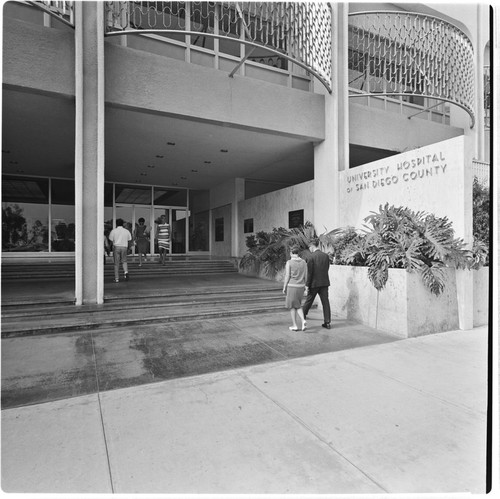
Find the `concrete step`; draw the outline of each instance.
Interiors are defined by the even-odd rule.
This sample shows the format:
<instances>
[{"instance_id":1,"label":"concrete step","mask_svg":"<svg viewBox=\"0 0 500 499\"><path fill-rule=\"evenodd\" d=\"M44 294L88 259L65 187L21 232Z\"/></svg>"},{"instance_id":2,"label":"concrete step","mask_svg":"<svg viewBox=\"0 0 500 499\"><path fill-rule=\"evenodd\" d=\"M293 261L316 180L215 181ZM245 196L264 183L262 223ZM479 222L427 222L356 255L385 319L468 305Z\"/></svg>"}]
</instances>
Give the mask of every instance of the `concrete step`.
<instances>
[{"instance_id":1,"label":"concrete step","mask_svg":"<svg viewBox=\"0 0 500 499\"><path fill-rule=\"evenodd\" d=\"M137 262L129 262L129 270L131 274L140 272L141 276L148 276L161 274L178 275L187 274L191 275L206 274L229 273L236 273L237 269L231 261L223 260L174 260L168 261L163 266L157 261L152 261L144 262L140 268ZM32 279L62 279L74 277L75 273L74 264L62 263L54 264L32 264L22 265L6 264L2 265L2 279L6 281L19 280L26 281ZM112 276L114 272L114 267L110 258L104 266L104 276Z\"/></svg>"},{"instance_id":2,"label":"concrete step","mask_svg":"<svg viewBox=\"0 0 500 499\"><path fill-rule=\"evenodd\" d=\"M2 314L2 338L21 336L47 334L80 330L111 328L136 324L158 323L265 313L284 310L284 298L280 288L266 289L221 289L210 292L202 292L183 295L178 293L152 297L116 298L102 305L75 306L67 304L55 303L47 305L19 305L3 307Z\"/></svg>"}]
</instances>

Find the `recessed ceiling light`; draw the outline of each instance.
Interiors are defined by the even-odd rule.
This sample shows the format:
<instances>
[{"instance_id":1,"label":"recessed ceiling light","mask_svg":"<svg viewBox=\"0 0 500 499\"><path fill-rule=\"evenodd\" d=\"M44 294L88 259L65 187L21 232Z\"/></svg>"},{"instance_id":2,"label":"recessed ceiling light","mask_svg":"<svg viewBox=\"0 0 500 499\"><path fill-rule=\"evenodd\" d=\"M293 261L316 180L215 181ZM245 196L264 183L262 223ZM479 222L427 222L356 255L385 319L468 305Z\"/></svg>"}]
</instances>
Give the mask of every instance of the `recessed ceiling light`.
<instances>
[{"instance_id":1,"label":"recessed ceiling light","mask_svg":"<svg viewBox=\"0 0 500 499\"><path fill-rule=\"evenodd\" d=\"M211 161L204 161L205 164L211 164Z\"/></svg>"},{"instance_id":2,"label":"recessed ceiling light","mask_svg":"<svg viewBox=\"0 0 500 499\"><path fill-rule=\"evenodd\" d=\"M221 149L220 151L224 153L227 153L229 151L226 149Z\"/></svg>"},{"instance_id":3,"label":"recessed ceiling light","mask_svg":"<svg viewBox=\"0 0 500 499\"><path fill-rule=\"evenodd\" d=\"M167 142L167 145L174 146L175 146L175 143L173 142Z\"/></svg>"}]
</instances>

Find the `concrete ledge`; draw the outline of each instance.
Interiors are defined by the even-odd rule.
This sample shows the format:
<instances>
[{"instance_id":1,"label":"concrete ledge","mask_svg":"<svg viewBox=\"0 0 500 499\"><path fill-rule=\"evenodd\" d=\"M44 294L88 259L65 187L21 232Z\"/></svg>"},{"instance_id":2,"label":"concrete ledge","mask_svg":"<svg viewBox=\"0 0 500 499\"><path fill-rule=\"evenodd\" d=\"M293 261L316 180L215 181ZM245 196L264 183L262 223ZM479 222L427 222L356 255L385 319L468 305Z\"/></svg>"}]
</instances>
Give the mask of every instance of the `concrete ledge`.
<instances>
[{"instance_id":1,"label":"concrete ledge","mask_svg":"<svg viewBox=\"0 0 500 499\"><path fill-rule=\"evenodd\" d=\"M489 302L489 275L490 267L484 267L473 272L473 301L474 305L473 312L473 323L474 327L480 326L488 324Z\"/></svg>"},{"instance_id":2,"label":"concrete ledge","mask_svg":"<svg viewBox=\"0 0 500 499\"><path fill-rule=\"evenodd\" d=\"M446 269L446 287L441 295L435 296L424 286L419 275L407 272L403 269L390 269L388 281L384 290L378 292L368 279L367 267L354 267L333 265L330 270L331 291L330 298L333 315L358 322L399 337L406 338L459 329L456 281L454 269Z\"/></svg>"}]
</instances>

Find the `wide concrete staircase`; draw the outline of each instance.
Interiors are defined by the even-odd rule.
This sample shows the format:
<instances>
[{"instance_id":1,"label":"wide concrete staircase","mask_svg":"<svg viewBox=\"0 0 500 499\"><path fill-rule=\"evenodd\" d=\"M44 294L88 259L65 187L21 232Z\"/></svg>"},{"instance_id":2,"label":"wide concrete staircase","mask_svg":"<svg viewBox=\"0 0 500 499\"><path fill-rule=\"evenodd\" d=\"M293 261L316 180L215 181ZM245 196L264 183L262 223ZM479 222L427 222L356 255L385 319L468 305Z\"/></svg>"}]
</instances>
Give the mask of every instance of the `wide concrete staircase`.
<instances>
[{"instance_id":1,"label":"wide concrete staircase","mask_svg":"<svg viewBox=\"0 0 500 499\"><path fill-rule=\"evenodd\" d=\"M141 277L155 277L162 274L167 274L172 276L210 274L236 273L239 271L231 260L199 258L171 257L161 266L157 256L154 260L150 259L141 265ZM14 263L2 264L2 280L6 282L13 280L23 280L28 281L34 279L69 279L75 277L75 266L72 261L55 262L27 262L22 264ZM104 279L113 277L114 268L112 257L107 257L104 267ZM129 261L129 266L132 271L138 268L138 260L135 258Z\"/></svg>"},{"instance_id":2,"label":"wide concrete staircase","mask_svg":"<svg viewBox=\"0 0 500 499\"><path fill-rule=\"evenodd\" d=\"M70 332L80 330L100 330L108 328L128 328L145 324L156 324L224 317L234 317L251 314L259 314L285 310L281 283L240 275L232 262L219 260L178 260L164 265L145 263L139 271L136 263L130 264L131 282L113 284L113 267L110 263L105 270L105 303L101 305L87 305L77 306L70 300L50 297L50 289L57 289L58 283L73 278L74 272L71 264L13 266L7 265L2 268L3 288L1 338ZM28 288L24 299L4 299L9 280ZM41 282L47 285L47 293L30 298L29 287Z\"/></svg>"}]
</instances>

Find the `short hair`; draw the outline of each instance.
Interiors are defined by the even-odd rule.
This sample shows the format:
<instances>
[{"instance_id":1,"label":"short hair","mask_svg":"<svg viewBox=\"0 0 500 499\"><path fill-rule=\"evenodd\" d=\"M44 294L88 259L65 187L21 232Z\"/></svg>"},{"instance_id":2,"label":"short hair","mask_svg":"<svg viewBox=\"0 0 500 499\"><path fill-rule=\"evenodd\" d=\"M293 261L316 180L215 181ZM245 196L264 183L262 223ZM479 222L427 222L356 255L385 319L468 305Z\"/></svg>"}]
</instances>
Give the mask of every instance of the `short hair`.
<instances>
[{"instance_id":1,"label":"short hair","mask_svg":"<svg viewBox=\"0 0 500 499\"><path fill-rule=\"evenodd\" d=\"M140 223L144 223L145 221L146 220L142 217L138 219L139 224Z\"/></svg>"},{"instance_id":2,"label":"short hair","mask_svg":"<svg viewBox=\"0 0 500 499\"><path fill-rule=\"evenodd\" d=\"M319 247L319 239L317 238L312 238L309 242L309 246Z\"/></svg>"},{"instance_id":3,"label":"short hair","mask_svg":"<svg viewBox=\"0 0 500 499\"><path fill-rule=\"evenodd\" d=\"M299 254L300 250L301 249L297 246L293 246L292 248L291 246L290 252L293 254Z\"/></svg>"},{"instance_id":4,"label":"short hair","mask_svg":"<svg viewBox=\"0 0 500 499\"><path fill-rule=\"evenodd\" d=\"M119 218L117 219L116 220L116 226L123 226L124 223L123 219Z\"/></svg>"}]
</instances>

